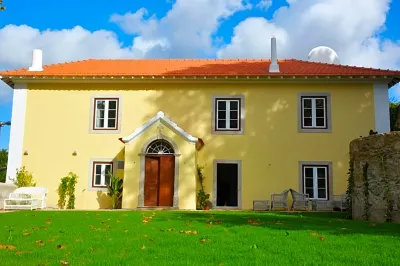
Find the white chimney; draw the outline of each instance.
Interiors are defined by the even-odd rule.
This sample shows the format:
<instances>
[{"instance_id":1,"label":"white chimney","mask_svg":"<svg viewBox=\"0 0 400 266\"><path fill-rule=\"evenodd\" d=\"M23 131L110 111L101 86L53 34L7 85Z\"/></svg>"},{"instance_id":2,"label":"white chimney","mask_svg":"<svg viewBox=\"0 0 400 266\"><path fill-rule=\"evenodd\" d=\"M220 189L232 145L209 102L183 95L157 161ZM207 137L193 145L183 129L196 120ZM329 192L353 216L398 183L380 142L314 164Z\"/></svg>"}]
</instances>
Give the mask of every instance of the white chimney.
<instances>
[{"instance_id":1,"label":"white chimney","mask_svg":"<svg viewBox=\"0 0 400 266\"><path fill-rule=\"evenodd\" d=\"M33 51L32 62L32 66L28 68L30 69L27 71L43 71L42 64L42 50L38 49L34 49Z\"/></svg>"},{"instance_id":2,"label":"white chimney","mask_svg":"<svg viewBox=\"0 0 400 266\"><path fill-rule=\"evenodd\" d=\"M279 70L279 66L277 60L277 54L276 39L277 38L273 37L271 39L271 62L269 70L269 72L276 73L280 72Z\"/></svg>"}]
</instances>

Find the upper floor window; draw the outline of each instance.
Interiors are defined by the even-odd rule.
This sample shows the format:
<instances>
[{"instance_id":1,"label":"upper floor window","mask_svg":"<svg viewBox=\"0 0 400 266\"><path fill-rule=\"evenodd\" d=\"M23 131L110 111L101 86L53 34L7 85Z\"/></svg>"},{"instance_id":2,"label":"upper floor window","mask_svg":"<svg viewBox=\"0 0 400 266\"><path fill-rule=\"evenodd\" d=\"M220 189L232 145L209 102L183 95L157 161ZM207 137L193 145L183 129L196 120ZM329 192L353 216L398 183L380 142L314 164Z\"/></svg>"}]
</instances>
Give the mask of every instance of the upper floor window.
<instances>
[{"instance_id":1,"label":"upper floor window","mask_svg":"<svg viewBox=\"0 0 400 266\"><path fill-rule=\"evenodd\" d=\"M327 123L326 110L327 106L326 105L326 97L302 97L302 128L326 128Z\"/></svg>"},{"instance_id":2,"label":"upper floor window","mask_svg":"<svg viewBox=\"0 0 400 266\"><path fill-rule=\"evenodd\" d=\"M243 134L243 124L244 116L243 112L244 106L244 97L240 95L241 96L214 96L213 99L213 122L212 120L213 133L218 134Z\"/></svg>"},{"instance_id":3,"label":"upper floor window","mask_svg":"<svg viewBox=\"0 0 400 266\"><path fill-rule=\"evenodd\" d=\"M114 130L118 128L118 112L119 98L101 99L96 98L95 101L95 108L94 130L99 129L114 129Z\"/></svg>"},{"instance_id":4,"label":"upper floor window","mask_svg":"<svg viewBox=\"0 0 400 266\"><path fill-rule=\"evenodd\" d=\"M301 93L299 96L299 132L331 132L330 103L330 94L324 93L319 94L317 93Z\"/></svg>"}]
</instances>

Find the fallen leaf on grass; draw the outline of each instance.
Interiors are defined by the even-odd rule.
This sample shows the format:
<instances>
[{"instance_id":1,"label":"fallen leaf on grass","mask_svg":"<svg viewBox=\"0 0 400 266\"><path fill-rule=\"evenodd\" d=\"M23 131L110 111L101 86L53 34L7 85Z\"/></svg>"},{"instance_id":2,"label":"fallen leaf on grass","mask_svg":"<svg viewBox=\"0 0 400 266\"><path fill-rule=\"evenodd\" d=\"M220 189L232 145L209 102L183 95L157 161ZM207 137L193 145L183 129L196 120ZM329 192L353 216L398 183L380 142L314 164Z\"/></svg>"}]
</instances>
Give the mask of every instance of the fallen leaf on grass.
<instances>
[{"instance_id":1,"label":"fallen leaf on grass","mask_svg":"<svg viewBox=\"0 0 400 266\"><path fill-rule=\"evenodd\" d=\"M37 227L32 227L32 230L36 231L34 230L39 230L39 228Z\"/></svg>"},{"instance_id":2,"label":"fallen leaf on grass","mask_svg":"<svg viewBox=\"0 0 400 266\"><path fill-rule=\"evenodd\" d=\"M24 251L17 251L16 250L15 255L21 255L27 253Z\"/></svg>"},{"instance_id":3,"label":"fallen leaf on grass","mask_svg":"<svg viewBox=\"0 0 400 266\"><path fill-rule=\"evenodd\" d=\"M147 247L144 245L142 245L141 248L143 250Z\"/></svg>"},{"instance_id":4,"label":"fallen leaf on grass","mask_svg":"<svg viewBox=\"0 0 400 266\"><path fill-rule=\"evenodd\" d=\"M25 232L24 234L23 232L23 236L29 236L31 234L29 232Z\"/></svg>"},{"instance_id":5,"label":"fallen leaf on grass","mask_svg":"<svg viewBox=\"0 0 400 266\"><path fill-rule=\"evenodd\" d=\"M37 240L36 243L38 246L43 246L44 244L42 240Z\"/></svg>"},{"instance_id":6,"label":"fallen leaf on grass","mask_svg":"<svg viewBox=\"0 0 400 266\"><path fill-rule=\"evenodd\" d=\"M64 260L61 260L60 263L62 265L69 265L69 262Z\"/></svg>"},{"instance_id":7,"label":"fallen leaf on grass","mask_svg":"<svg viewBox=\"0 0 400 266\"><path fill-rule=\"evenodd\" d=\"M315 232L310 235L314 236L318 236L319 234Z\"/></svg>"},{"instance_id":8,"label":"fallen leaf on grass","mask_svg":"<svg viewBox=\"0 0 400 266\"><path fill-rule=\"evenodd\" d=\"M45 223L47 224L51 224L51 220L47 220Z\"/></svg>"},{"instance_id":9,"label":"fallen leaf on grass","mask_svg":"<svg viewBox=\"0 0 400 266\"><path fill-rule=\"evenodd\" d=\"M170 232L174 231L174 228L171 228L167 229L168 232Z\"/></svg>"},{"instance_id":10,"label":"fallen leaf on grass","mask_svg":"<svg viewBox=\"0 0 400 266\"><path fill-rule=\"evenodd\" d=\"M201 239L200 240L201 243L210 242L210 240L208 239L203 238Z\"/></svg>"},{"instance_id":11,"label":"fallen leaf on grass","mask_svg":"<svg viewBox=\"0 0 400 266\"><path fill-rule=\"evenodd\" d=\"M326 240L325 237L321 236L319 239L322 241L325 241Z\"/></svg>"},{"instance_id":12,"label":"fallen leaf on grass","mask_svg":"<svg viewBox=\"0 0 400 266\"><path fill-rule=\"evenodd\" d=\"M148 219L144 219L142 222L142 223L146 224L150 221Z\"/></svg>"},{"instance_id":13,"label":"fallen leaf on grass","mask_svg":"<svg viewBox=\"0 0 400 266\"><path fill-rule=\"evenodd\" d=\"M198 233L198 231L193 231L192 234L197 235Z\"/></svg>"},{"instance_id":14,"label":"fallen leaf on grass","mask_svg":"<svg viewBox=\"0 0 400 266\"><path fill-rule=\"evenodd\" d=\"M184 232L186 233L184 234L191 234L191 231L189 230Z\"/></svg>"},{"instance_id":15,"label":"fallen leaf on grass","mask_svg":"<svg viewBox=\"0 0 400 266\"><path fill-rule=\"evenodd\" d=\"M115 222L119 223L122 221L118 220Z\"/></svg>"},{"instance_id":16,"label":"fallen leaf on grass","mask_svg":"<svg viewBox=\"0 0 400 266\"><path fill-rule=\"evenodd\" d=\"M7 245L0 244L0 249L14 250L16 247L12 245L8 245L6 244Z\"/></svg>"},{"instance_id":17,"label":"fallen leaf on grass","mask_svg":"<svg viewBox=\"0 0 400 266\"><path fill-rule=\"evenodd\" d=\"M126 233L129 231L126 229L123 231Z\"/></svg>"},{"instance_id":18,"label":"fallen leaf on grass","mask_svg":"<svg viewBox=\"0 0 400 266\"><path fill-rule=\"evenodd\" d=\"M64 249L67 247L63 245L58 244L60 245L57 245L57 249Z\"/></svg>"}]
</instances>

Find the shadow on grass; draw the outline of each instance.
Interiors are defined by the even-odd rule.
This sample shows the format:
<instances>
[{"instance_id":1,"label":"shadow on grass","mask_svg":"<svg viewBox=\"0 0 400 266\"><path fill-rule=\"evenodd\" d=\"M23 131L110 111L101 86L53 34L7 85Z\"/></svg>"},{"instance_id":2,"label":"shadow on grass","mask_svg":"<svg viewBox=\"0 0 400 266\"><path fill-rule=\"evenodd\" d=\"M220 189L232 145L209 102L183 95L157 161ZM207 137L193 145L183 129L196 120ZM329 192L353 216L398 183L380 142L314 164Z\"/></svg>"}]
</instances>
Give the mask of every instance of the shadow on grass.
<instances>
[{"instance_id":1,"label":"shadow on grass","mask_svg":"<svg viewBox=\"0 0 400 266\"><path fill-rule=\"evenodd\" d=\"M162 217L158 216L158 219L179 219L208 224L212 226L234 227L239 226L255 226L278 230L294 231L297 230L305 231L322 232L334 235L348 235L353 234L376 235L383 235L400 236L400 228L399 224L385 223L374 223L366 221L355 221L346 219L347 214L338 212L322 213L324 212L298 212L294 213L286 212L235 212L225 211L203 212L181 212L171 212L167 215Z\"/></svg>"}]
</instances>

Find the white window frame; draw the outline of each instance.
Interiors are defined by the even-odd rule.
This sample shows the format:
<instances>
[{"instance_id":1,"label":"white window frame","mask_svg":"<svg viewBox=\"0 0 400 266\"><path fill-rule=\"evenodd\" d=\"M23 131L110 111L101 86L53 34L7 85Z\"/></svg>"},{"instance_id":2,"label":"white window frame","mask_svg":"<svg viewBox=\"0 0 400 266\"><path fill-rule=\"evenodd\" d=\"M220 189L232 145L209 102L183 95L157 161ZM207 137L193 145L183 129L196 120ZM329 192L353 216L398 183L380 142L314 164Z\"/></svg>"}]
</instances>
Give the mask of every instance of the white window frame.
<instances>
[{"instance_id":1,"label":"white window frame","mask_svg":"<svg viewBox=\"0 0 400 266\"><path fill-rule=\"evenodd\" d=\"M310 168L313 169L313 191L314 197L311 198L311 195L309 199L318 200L328 200L329 196L328 194L329 192L329 186L328 182L329 176L329 166L327 165L304 165L302 170L303 172L303 193L306 193L306 168ZM317 172L319 168L321 168L325 169L325 188L324 188L326 192L324 198L319 198L318 195L318 176Z\"/></svg>"},{"instance_id":2,"label":"white window frame","mask_svg":"<svg viewBox=\"0 0 400 266\"><path fill-rule=\"evenodd\" d=\"M298 92L298 110L297 114L298 118L298 133L332 133L332 127L331 104L331 92ZM316 99L323 98L325 99L324 106L325 111L324 112L324 121L325 127L320 126L316 127L316 103L314 99L314 103L314 111L312 111L312 126L304 126L304 99L309 99L311 98Z\"/></svg>"},{"instance_id":3,"label":"white window frame","mask_svg":"<svg viewBox=\"0 0 400 266\"><path fill-rule=\"evenodd\" d=\"M216 119L215 121L216 125L216 130L227 131L233 130L237 131L240 130L240 125L241 127L240 120L240 112L241 114L240 105L240 99L218 99L217 97L216 102ZM237 102L238 108L238 110L233 110L238 112L237 119L237 127L235 128L230 126L230 119L231 121L230 114L230 107L231 102ZM218 105L219 107L219 102L225 102L226 110L220 110L226 112L225 117L226 127L224 128L219 128L218 126L219 116L219 112Z\"/></svg>"},{"instance_id":4,"label":"white window frame","mask_svg":"<svg viewBox=\"0 0 400 266\"><path fill-rule=\"evenodd\" d=\"M245 99L244 95L239 94L237 95L212 95L212 99L211 134L232 135L244 135L244 117L245 119L244 112L245 112L244 107L244 103ZM230 102L234 101L238 103L238 116L237 120L239 125L233 129L230 125ZM226 124L225 128L218 127L218 121L219 117L218 110L218 102L222 102L222 101L226 103Z\"/></svg>"},{"instance_id":5,"label":"white window frame","mask_svg":"<svg viewBox=\"0 0 400 266\"><path fill-rule=\"evenodd\" d=\"M106 175L105 170L106 166L110 165L111 167L111 173L113 173L114 169L114 167L113 162L93 162L93 166L92 181L92 187L95 188L102 188L106 187L105 179ZM101 180L100 185L96 185L95 182L97 173L96 171L97 165L101 165Z\"/></svg>"},{"instance_id":6,"label":"white window frame","mask_svg":"<svg viewBox=\"0 0 400 266\"><path fill-rule=\"evenodd\" d=\"M94 125L93 129L96 130L115 130L117 129L119 125L118 121L119 105L119 99L115 98L103 98L105 99L100 98L96 98L94 101ZM115 122L115 126L113 127L108 126L109 120L108 116L109 114L110 109L109 108L109 104L112 100L116 102L116 110L115 108L116 113ZM97 115L98 108L97 107L97 103L101 101L104 101L104 118L98 118ZM104 119L104 127L98 127L97 124L97 119Z\"/></svg>"},{"instance_id":7,"label":"white window frame","mask_svg":"<svg viewBox=\"0 0 400 266\"><path fill-rule=\"evenodd\" d=\"M327 98L325 97L302 97L302 127L305 128L326 129L327 127ZM317 122L316 109L317 111L316 102L318 100L323 100L323 105L324 115L323 120L324 118L324 125L322 126L317 126L316 120ZM304 105L305 100L311 100L311 108L312 114L311 112L312 125L310 126L306 126L305 123L305 111L304 113L305 107L305 103Z\"/></svg>"}]
</instances>

